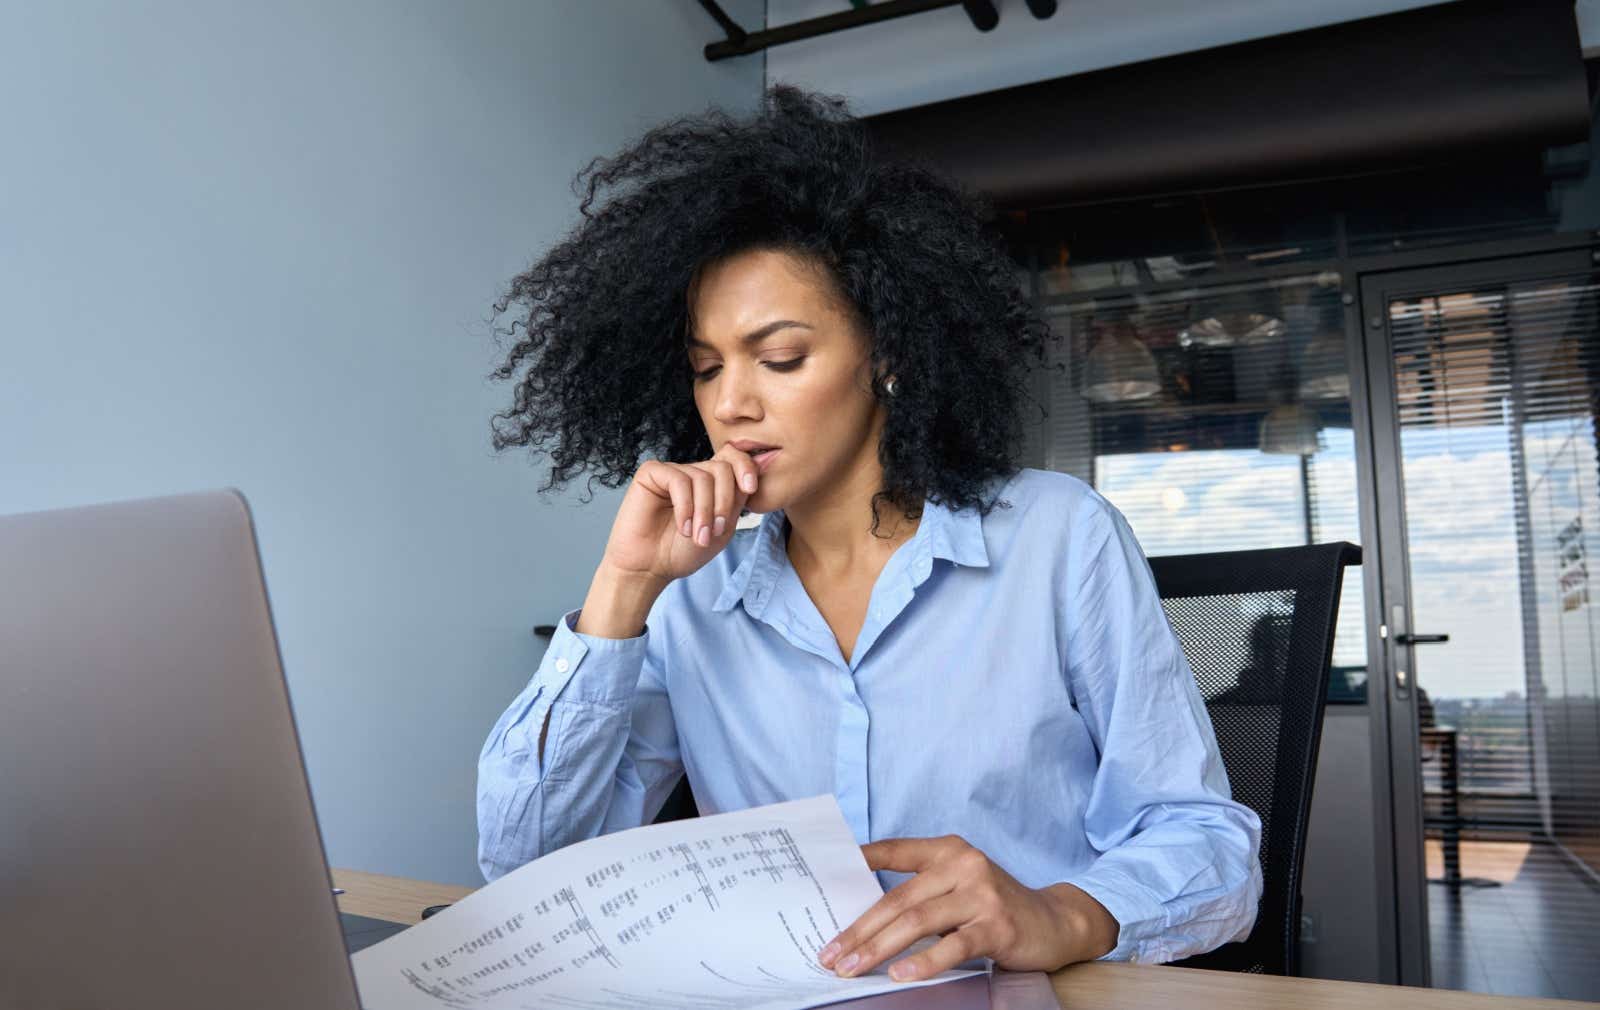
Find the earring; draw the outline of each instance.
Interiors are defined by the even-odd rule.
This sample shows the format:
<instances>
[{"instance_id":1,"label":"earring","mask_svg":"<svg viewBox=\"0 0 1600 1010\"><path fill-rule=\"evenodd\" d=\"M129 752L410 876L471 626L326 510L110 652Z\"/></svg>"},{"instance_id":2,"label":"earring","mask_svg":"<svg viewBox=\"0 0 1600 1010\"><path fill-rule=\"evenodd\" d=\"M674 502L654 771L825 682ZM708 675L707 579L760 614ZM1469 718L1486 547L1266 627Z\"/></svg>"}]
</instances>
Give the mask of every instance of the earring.
<instances>
[{"instance_id":1,"label":"earring","mask_svg":"<svg viewBox=\"0 0 1600 1010\"><path fill-rule=\"evenodd\" d=\"M886 394L891 397L895 395L896 389L896 377L891 375L884 381L884 389Z\"/></svg>"}]
</instances>

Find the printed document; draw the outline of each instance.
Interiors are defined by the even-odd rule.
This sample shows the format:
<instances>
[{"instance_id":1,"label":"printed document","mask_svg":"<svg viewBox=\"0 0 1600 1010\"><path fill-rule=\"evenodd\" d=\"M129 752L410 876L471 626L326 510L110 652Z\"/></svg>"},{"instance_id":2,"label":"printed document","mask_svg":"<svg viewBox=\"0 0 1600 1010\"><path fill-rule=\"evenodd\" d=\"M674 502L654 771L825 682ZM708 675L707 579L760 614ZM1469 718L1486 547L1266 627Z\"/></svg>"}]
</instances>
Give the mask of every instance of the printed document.
<instances>
[{"instance_id":1,"label":"printed document","mask_svg":"<svg viewBox=\"0 0 1600 1010\"><path fill-rule=\"evenodd\" d=\"M351 957L365 1010L523 1010L530 1007L581 1010L683 1010L690 1007L735 1010L798 1010L889 991L950 981L981 972L955 969L925 981L896 983L886 973L889 962L860 977L841 979L817 962L817 951L875 903L883 894L832 795L635 828L575 843L524 865L424 921ZM932 945L927 937L906 953Z\"/></svg>"}]
</instances>

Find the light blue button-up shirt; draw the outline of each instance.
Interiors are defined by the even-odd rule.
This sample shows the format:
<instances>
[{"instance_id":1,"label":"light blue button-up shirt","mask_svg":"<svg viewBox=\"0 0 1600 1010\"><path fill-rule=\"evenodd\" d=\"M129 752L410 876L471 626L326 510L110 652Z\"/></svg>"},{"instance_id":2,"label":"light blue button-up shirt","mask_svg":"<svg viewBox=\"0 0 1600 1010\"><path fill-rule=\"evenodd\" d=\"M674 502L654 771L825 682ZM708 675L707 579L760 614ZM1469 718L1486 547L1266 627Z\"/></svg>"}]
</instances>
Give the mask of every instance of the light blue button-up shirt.
<instances>
[{"instance_id":1,"label":"light blue button-up shirt","mask_svg":"<svg viewBox=\"0 0 1600 1010\"><path fill-rule=\"evenodd\" d=\"M693 575L673 582L653 605L643 635L619 641L575 633L577 610L563 616L536 674L496 722L479 755L479 865L488 880L568 843L649 822L685 772L702 814L832 793L859 841L957 834L1029 888L1069 881L1099 900L1121 925L1113 959L1169 961L1248 935L1261 893L1258 817L1233 800L1201 695L1159 601L1149 567L1124 517L1088 485L1064 474L1024 468L1002 484L1003 507L984 516L927 502L915 534L894 552L879 575L849 662L787 559L784 513L772 511ZM541 767L537 743L548 713L550 721ZM909 875L881 871L885 889Z\"/></svg>"}]
</instances>

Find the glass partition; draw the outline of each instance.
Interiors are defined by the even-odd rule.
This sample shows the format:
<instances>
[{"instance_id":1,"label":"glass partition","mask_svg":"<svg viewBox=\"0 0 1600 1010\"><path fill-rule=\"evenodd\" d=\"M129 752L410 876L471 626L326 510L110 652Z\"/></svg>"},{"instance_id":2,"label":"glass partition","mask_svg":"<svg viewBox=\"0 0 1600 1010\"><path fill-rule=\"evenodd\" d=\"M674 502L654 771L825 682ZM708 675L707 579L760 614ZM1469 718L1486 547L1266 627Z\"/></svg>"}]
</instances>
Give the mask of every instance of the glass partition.
<instances>
[{"instance_id":1,"label":"glass partition","mask_svg":"<svg viewBox=\"0 0 1600 1010\"><path fill-rule=\"evenodd\" d=\"M1342 283L1337 271L1313 271L1245 282L1116 292L1095 284L1087 297L1079 292L1081 276L1058 267L1039 271L1035 291L1057 336L1050 368L1040 374L1037 391L1048 414L1032 441L1035 464L1073 474L1094 485L1127 516L1148 555L1161 555L1272 547L1342 540L1360 543ZM1367 672L1361 578L1355 569L1347 575L1335 646L1330 701L1364 701Z\"/></svg>"}]
</instances>

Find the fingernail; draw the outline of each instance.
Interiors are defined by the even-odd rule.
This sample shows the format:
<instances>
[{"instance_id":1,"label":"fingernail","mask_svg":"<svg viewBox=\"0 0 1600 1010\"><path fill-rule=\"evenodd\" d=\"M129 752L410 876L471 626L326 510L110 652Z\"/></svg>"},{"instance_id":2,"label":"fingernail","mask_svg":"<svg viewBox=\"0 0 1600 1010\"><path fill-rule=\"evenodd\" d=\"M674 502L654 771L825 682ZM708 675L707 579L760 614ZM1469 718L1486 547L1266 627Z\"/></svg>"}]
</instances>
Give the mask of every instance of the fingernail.
<instances>
[{"instance_id":1,"label":"fingernail","mask_svg":"<svg viewBox=\"0 0 1600 1010\"><path fill-rule=\"evenodd\" d=\"M889 974L891 978L897 981L903 980L911 976L912 972L910 966L903 962L898 962L889 968Z\"/></svg>"},{"instance_id":2,"label":"fingernail","mask_svg":"<svg viewBox=\"0 0 1600 1010\"><path fill-rule=\"evenodd\" d=\"M714 522L714 535L720 537L723 533L726 527L726 518L720 515L715 517Z\"/></svg>"},{"instance_id":3,"label":"fingernail","mask_svg":"<svg viewBox=\"0 0 1600 1010\"><path fill-rule=\"evenodd\" d=\"M860 960L859 954L851 953L838 966L838 973L842 975L850 973L856 966Z\"/></svg>"},{"instance_id":4,"label":"fingernail","mask_svg":"<svg viewBox=\"0 0 1600 1010\"><path fill-rule=\"evenodd\" d=\"M751 473L746 473L741 478L741 485L744 490L749 493L755 493L757 485L757 478L755 474Z\"/></svg>"},{"instance_id":5,"label":"fingernail","mask_svg":"<svg viewBox=\"0 0 1600 1010\"><path fill-rule=\"evenodd\" d=\"M819 960L822 965L826 967L831 965L832 960L837 956L840 951L840 945L836 942L831 942L819 951Z\"/></svg>"},{"instance_id":6,"label":"fingernail","mask_svg":"<svg viewBox=\"0 0 1600 1010\"><path fill-rule=\"evenodd\" d=\"M696 538L696 542L701 546L708 546L710 539L710 527L702 525Z\"/></svg>"},{"instance_id":7,"label":"fingernail","mask_svg":"<svg viewBox=\"0 0 1600 1010\"><path fill-rule=\"evenodd\" d=\"M683 536L689 536L691 532L691 520L686 519L683 523L680 529Z\"/></svg>"}]
</instances>

